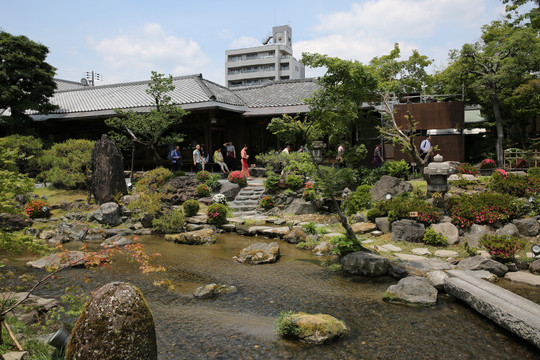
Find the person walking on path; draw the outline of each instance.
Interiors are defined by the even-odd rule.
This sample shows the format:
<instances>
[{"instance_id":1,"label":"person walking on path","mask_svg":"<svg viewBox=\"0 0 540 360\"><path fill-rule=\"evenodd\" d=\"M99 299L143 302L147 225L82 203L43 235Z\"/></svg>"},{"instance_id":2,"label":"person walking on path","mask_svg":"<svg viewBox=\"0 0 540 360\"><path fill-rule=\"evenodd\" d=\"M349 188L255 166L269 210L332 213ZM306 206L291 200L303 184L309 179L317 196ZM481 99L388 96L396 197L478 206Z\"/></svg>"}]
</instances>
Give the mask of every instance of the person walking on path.
<instances>
[{"instance_id":1,"label":"person walking on path","mask_svg":"<svg viewBox=\"0 0 540 360\"><path fill-rule=\"evenodd\" d=\"M213 157L214 163L217 163L220 167L222 172L225 173L229 173L229 170L226 163L224 161L223 155L221 149L222 148L217 148L217 149L214 153Z\"/></svg>"},{"instance_id":2,"label":"person walking on path","mask_svg":"<svg viewBox=\"0 0 540 360\"><path fill-rule=\"evenodd\" d=\"M382 156L381 151L382 145L380 144L378 144L375 149L374 151L374 155L373 162L376 168L377 168L381 167L384 160Z\"/></svg>"},{"instance_id":3,"label":"person walking on path","mask_svg":"<svg viewBox=\"0 0 540 360\"><path fill-rule=\"evenodd\" d=\"M248 146L246 145L245 144L243 148L241 151L242 172L243 173L244 173L249 181L250 180L251 180L249 173L249 167L248 160L249 156L247 153Z\"/></svg>"},{"instance_id":4,"label":"person walking on path","mask_svg":"<svg viewBox=\"0 0 540 360\"><path fill-rule=\"evenodd\" d=\"M177 146L172 150L170 154L171 164L172 162L171 170L173 173L179 170L180 170L182 163L181 155L179 146Z\"/></svg>"},{"instance_id":5,"label":"person walking on path","mask_svg":"<svg viewBox=\"0 0 540 360\"><path fill-rule=\"evenodd\" d=\"M235 169L236 153L235 148L231 140L223 145L225 148L225 163L226 163L229 170L232 171Z\"/></svg>"},{"instance_id":6,"label":"person walking on path","mask_svg":"<svg viewBox=\"0 0 540 360\"><path fill-rule=\"evenodd\" d=\"M200 146L201 145L197 144L195 149L193 152L193 163L195 167L197 172L201 171L205 168L203 168L203 163L204 161L201 155L200 150Z\"/></svg>"},{"instance_id":7,"label":"person walking on path","mask_svg":"<svg viewBox=\"0 0 540 360\"><path fill-rule=\"evenodd\" d=\"M428 135L421 143L420 147L421 153L421 158L424 160L431 148L431 135ZM429 163L430 159L429 160L428 158L427 163Z\"/></svg>"}]
</instances>

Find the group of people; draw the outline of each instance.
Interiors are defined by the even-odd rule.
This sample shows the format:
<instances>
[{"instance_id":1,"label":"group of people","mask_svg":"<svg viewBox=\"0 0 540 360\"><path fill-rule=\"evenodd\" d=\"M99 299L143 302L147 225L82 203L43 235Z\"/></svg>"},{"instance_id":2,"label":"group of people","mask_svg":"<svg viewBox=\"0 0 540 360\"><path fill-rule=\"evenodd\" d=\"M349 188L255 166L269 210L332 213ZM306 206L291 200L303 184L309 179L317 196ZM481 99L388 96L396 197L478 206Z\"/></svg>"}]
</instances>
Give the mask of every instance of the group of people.
<instances>
[{"instance_id":1,"label":"group of people","mask_svg":"<svg viewBox=\"0 0 540 360\"><path fill-rule=\"evenodd\" d=\"M286 145L283 149L280 147L275 151L275 155L281 155L279 154L285 155L289 155L292 151L290 145ZM308 153L307 148L305 148L302 146L300 146L296 152L301 153Z\"/></svg>"},{"instance_id":2,"label":"group of people","mask_svg":"<svg viewBox=\"0 0 540 360\"><path fill-rule=\"evenodd\" d=\"M223 144L223 147L218 147L213 154L213 161L220 166L221 171L226 174L227 174L231 171L235 170L236 157L237 157L235 146L230 141ZM205 166L209 163L209 155L205 155L203 147L199 144L197 144L192 155L193 164L197 172L205 170ZM182 160L179 146L177 146L169 153L169 158L171 161L171 170L174 172L179 170L182 164ZM242 168L242 172L245 173L247 178L250 179L249 172L249 166L248 162L249 156L247 153L248 146L244 145L240 153Z\"/></svg>"}]
</instances>

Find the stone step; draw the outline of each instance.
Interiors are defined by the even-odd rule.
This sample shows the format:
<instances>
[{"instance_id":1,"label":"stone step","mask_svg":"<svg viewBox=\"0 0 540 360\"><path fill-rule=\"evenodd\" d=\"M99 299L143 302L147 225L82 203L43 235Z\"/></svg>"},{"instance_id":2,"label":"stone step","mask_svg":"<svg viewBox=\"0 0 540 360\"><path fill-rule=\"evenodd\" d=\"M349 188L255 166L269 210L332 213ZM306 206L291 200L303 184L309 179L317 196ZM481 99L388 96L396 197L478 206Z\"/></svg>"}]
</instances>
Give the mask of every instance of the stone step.
<instances>
[{"instance_id":1,"label":"stone step","mask_svg":"<svg viewBox=\"0 0 540 360\"><path fill-rule=\"evenodd\" d=\"M259 200L260 198L260 196L258 195L238 195L235 199L235 201L256 200Z\"/></svg>"},{"instance_id":2,"label":"stone step","mask_svg":"<svg viewBox=\"0 0 540 360\"><path fill-rule=\"evenodd\" d=\"M233 215L238 218L244 218L248 216L258 215L258 212L255 210L251 210L249 211L236 211L238 212L233 211Z\"/></svg>"},{"instance_id":3,"label":"stone step","mask_svg":"<svg viewBox=\"0 0 540 360\"><path fill-rule=\"evenodd\" d=\"M445 280L444 287L446 292L465 302L477 311L492 320L496 323L540 348L540 305L526 299L507 290L459 270L451 270L446 272L450 277Z\"/></svg>"},{"instance_id":4,"label":"stone step","mask_svg":"<svg viewBox=\"0 0 540 360\"><path fill-rule=\"evenodd\" d=\"M259 203L258 200L234 200L231 204L235 205L239 205L248 206L246 205L258 206Z\"/></svg>"},{"instance_id":5,"label":"stone step","mask_svg":"<svg viewBox=\"0 0 540 360\"><path fill-rule=\"evenodd\" d=\"M252 211L256 209L256 207L254 206L250 206L234 205L230 205L230 207L233 212L237 211L241 212Z\"/></svg>"}]
</instances>

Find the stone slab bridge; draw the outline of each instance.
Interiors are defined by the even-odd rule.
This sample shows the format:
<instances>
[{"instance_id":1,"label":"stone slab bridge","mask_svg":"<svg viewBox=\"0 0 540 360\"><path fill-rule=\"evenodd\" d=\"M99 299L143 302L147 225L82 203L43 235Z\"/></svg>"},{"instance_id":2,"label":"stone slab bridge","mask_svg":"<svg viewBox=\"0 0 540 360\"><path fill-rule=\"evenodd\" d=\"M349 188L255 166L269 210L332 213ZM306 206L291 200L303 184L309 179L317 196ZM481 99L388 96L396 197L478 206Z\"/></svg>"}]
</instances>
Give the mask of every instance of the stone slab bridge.
<instances>
[{"instance_id":1,"label":"stone slab bridge","mask_svg":"<svg viewBox=\"0 0 540 360\"><path fill-rule=\"evenodd\" d=\"M458 270L448 270L447 273L450 277L445 280L445 291L455 297L465 302L477 311L510 331L540 348L540 305L535 303L498 286Z\"/></svg>"}]
</instances>

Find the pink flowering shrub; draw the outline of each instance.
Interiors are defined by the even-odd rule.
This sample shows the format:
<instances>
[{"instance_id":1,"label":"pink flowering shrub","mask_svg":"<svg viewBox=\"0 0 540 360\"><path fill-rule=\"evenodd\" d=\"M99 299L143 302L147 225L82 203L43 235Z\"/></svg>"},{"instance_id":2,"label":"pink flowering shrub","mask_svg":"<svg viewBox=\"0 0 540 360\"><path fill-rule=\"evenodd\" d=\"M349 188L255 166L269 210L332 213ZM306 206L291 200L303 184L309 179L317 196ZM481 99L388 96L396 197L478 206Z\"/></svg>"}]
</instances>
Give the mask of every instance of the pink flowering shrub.
<instances>
[{"instance_id":1,"label":"pink flowering shrub","mask_svg":"<svg viewBox=\"0 0 540 360\"><path fill-rule=\"evenodd\" d=\"M496 162L492 159L488 159L490 158L486 159L485 159L481 162L480 167L482 169L492 169L496 167Z\"/></svg>"},{"instance_id":2,"label":"pink flowering shrub","mask_svg":"<svg viewBox=\"0 0 540 360\"><path fill-rule=\"evenodd\" d=\"M514 166L514 167L519 169L523 169L528 167L528 161L522 158L518 158L515 163Z\"/></svg>"},{"instance_id":3,"label":"pink flowering shrub","mask_svg":"<svg viewBox=\"0 0 540 360\"><path fill-rule=\"evenodd\" d=\"M210 174L208 171L204 170L196 173L196 179L202 183L204 183L210 178Z\"/></svg>"},{"instance_id":4,"label":"pink flowering shrub","mask_svg":"<svg viewBox=\"0 0 540 360\"><path fill-rule=\"evenodd\" d=\"M503 194L488 192L484 192L479 194L465 195L450 198L446 202L447 212L452 218L452 222L460 228L468 228L474 224L483 224L506 223L510 221L518 215L519 211L518 207L514 201L514 197L508 194Z\"/></svg>"},{"instance_id":5,"label":"pink flowering shrub","mask_svg":"<svg viewBox=\"0 0 540 360\"><path fill-rule=\"evenodd\" d=\"M391 223L397 220L404 219L411 219L411 213L415 213L418 215L414 219L426 225L430 225L439 221L440 219L439 209L422 200L417 200L394 198L393 199L379 202L371 209L368 211L367 216L372 222L378 217L388 217L389 222Z\"/></svg>"},{"instance_id":6,"label":"pink flowering shrub","mask_svg":"<svg viewBox=\"0 0 540 360\"><path fill-rule=\"evenodd\" d=\"M207 222L210 224L217 225L217 226L221 225L225 223L227 218L227 207L222 204L218 203L215 203L208 206L207 211Z\"/></svg>"},{"instance_id":7,"label":"pink flowering shrub","mask_svg":"<svg viewBox=\"0 0 540 360\"><path fill-rule=\"evenodd\" d=\"M233 171L229 173L228 180L229 182L237 184L241 187L243 187L247 186L247 175L240 171Z\"/></svg>"},{"instance_id":8,"label":"pink flowering shrub","mask_svg":"<svg viewBox=\"0 0 540 360\"><path fill-rule=\"evenodd\" d=\"M470 164L468 163L460 163L456 168L458 174L464 174L477 175L478 173L478 169L477 169Z\"/></svg>"},{"instance_id":9,"label":"pink flowering shrub","mask_svg":"<svg viewBox=\"0 0 540 360\"><path fill-rule=\"evenodd\" d=\"M38 218L43 218L50 217L50 207L48 203L46 201L42 200L32 200L27 203L25 207L25 211L28 216L33 219Z\"/></svg>"},{"instance_id":10,"label":"pink flowering shrub","mask_svg":"<svg viewBox=\"0 0 540 360\"><path fill-rule=\"evenodd\" d=\"M522 248L525 243L518 238L513 236L501 235L494 235L484 234L480 239L480 243L496 260L500 260L505 261L514 258L517 251Z\"/></svg>"},{"instance_id":11,"label":"pink flowering shrub","mask_svg":"<svg viewBox=\"0 0 540 360\"><path fill-rule=\"evenodd\" d=\"M509 194L518 197L536 196L540 191L540 179L529 176L521 176L513 173L508 174L503 170L497 169L489 179L488 186L491 190L504 194Z\"/></svg>"}]
</instances>

